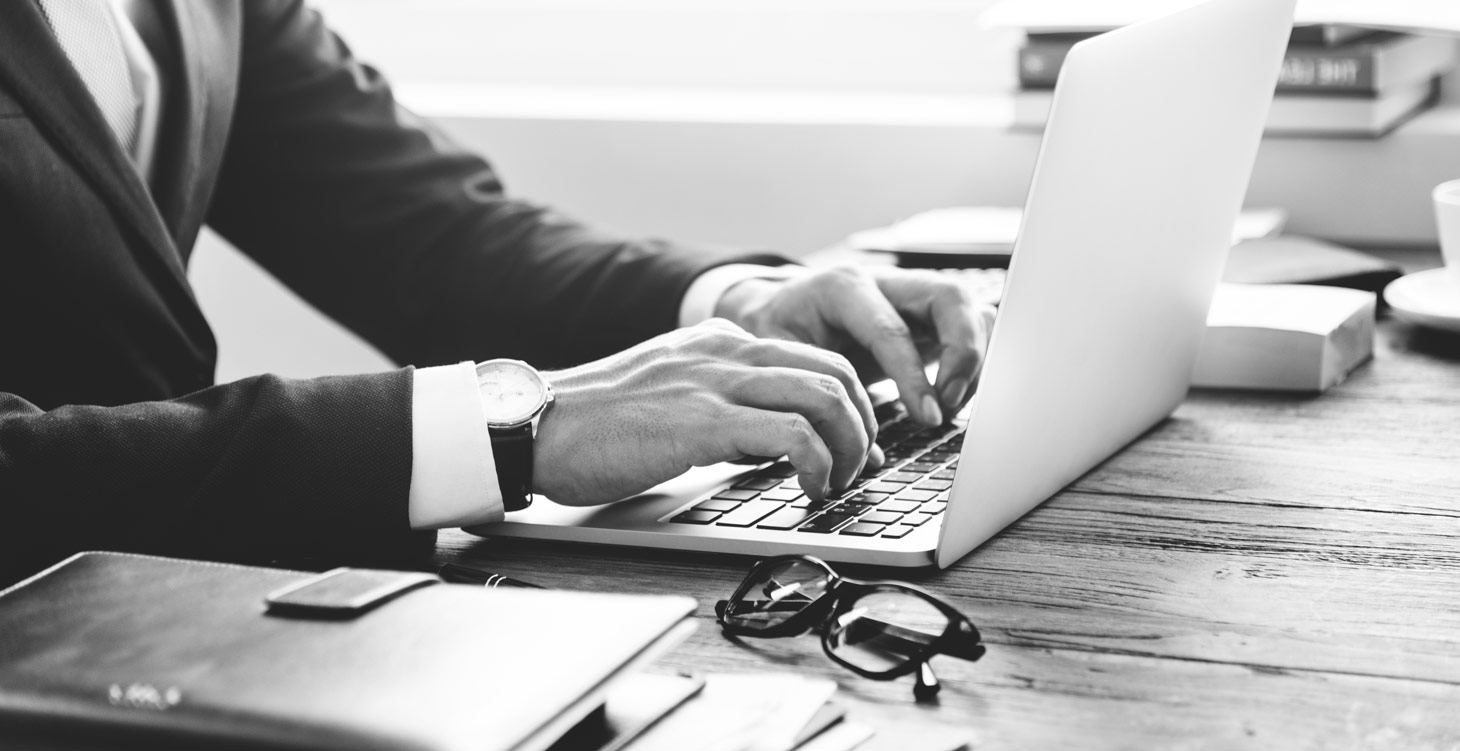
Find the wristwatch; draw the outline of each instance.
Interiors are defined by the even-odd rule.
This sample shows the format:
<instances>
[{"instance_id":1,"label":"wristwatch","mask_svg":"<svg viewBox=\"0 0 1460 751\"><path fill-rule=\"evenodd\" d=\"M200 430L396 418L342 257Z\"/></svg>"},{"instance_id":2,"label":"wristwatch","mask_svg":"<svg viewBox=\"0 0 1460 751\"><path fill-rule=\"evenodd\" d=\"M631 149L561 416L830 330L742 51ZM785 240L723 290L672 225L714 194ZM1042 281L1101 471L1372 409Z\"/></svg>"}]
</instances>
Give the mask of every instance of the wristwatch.
<instances>
[{"instance_id":1,"label":"wristwatch","mask_svg":"<svg viewBox=\"0 0 1460 751\"><path fill-rule=\"evenodd\" d=\"M483 408L488 425L503 504L506 511L517 511L530 506L533 481L533 446L539 418L554 399L554 392L540 372L523 361L501 358L484 361L475 366Z\"/></svg>"}]
</instances>

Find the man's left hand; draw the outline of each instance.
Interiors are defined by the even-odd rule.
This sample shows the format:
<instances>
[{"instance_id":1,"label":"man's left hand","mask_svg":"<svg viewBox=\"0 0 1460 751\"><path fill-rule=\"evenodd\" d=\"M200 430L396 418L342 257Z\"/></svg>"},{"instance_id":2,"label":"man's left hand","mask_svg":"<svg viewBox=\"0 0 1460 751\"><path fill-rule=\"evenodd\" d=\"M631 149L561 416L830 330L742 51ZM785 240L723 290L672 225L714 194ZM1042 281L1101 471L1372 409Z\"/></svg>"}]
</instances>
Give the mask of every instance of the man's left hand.
<instances>
[{"instance_id":1,"label":"man's left hand","mask_svg":"<svg viewBox=\"0 0 1460 751\"><path fill-rule=\"evenodd\" d=\"M897 385L902 401L914 418L927 426L938 425L961 408L970 396L984 358L994 314L992 306L977 301L954 278L932 271L847 266L819 270L788 280L751 279L734 284L719 301L714 314L729 319L757 336L801 341L842 353L854 364L865 384L889 376ZM929 384L924 367L935 360L939 363L936 383Z\"/></svg>"}]
</instances>

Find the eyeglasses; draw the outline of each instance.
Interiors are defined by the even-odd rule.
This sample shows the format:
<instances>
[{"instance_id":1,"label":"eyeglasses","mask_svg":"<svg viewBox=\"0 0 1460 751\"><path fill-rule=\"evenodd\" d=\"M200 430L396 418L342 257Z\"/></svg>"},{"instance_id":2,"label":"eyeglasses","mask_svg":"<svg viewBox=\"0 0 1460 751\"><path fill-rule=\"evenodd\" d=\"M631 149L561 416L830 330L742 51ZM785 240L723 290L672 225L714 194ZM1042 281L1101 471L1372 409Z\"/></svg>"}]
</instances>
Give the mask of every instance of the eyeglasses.
<instances>
[{"instance_id":1,"label":"eyeglasses","mask_svg":"<svg viewBox=\"0 0 1460 751\"><path fill-rule=\"evenodd\" d=\"M717 619L725 633L736 636L767 638L798 636L813 630L820 632L823 649L831 659L865 678L889 680L917 672L914 694L918 699L930 699L941 687L927 660L940 653L972 662L986 652L975 625L946 601L914 585L890 581L860 581L841 577L828 564L812 556L788 555L763 560L755 564L730 599L716 602Z\"/></svg>"}]
</instances>

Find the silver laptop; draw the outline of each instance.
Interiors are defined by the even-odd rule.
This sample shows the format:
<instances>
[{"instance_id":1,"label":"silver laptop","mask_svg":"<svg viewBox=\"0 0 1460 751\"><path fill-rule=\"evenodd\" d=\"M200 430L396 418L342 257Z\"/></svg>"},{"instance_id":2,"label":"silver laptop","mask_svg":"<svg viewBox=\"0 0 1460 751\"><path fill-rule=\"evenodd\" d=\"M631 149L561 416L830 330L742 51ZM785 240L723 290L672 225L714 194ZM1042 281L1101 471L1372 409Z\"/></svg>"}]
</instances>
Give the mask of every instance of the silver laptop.
<instances>
[{"instance_id":1,"label":"silver laptop","mask_svg":"<svg viewBox=\"0 0 1460 751\"><path fill-rule=\"evenodd\" d=\"M474 534L764 555L801 552L831 560L903 567L950 565L1172 413L1187 393L1189 377L1253 164L1292 24L1295 0L1211 0L1168 15L1107 33L1074 46L1061 72L980 384L970 406L948 427L919 431L894 405L879 408L889 465L834 503L815 505L801 495L792 470L784 462L758 468L727 465L697 469L644 494L604 507L565 507L542 499L499 523L472 528Z\"/></svg>"}]
</instances>

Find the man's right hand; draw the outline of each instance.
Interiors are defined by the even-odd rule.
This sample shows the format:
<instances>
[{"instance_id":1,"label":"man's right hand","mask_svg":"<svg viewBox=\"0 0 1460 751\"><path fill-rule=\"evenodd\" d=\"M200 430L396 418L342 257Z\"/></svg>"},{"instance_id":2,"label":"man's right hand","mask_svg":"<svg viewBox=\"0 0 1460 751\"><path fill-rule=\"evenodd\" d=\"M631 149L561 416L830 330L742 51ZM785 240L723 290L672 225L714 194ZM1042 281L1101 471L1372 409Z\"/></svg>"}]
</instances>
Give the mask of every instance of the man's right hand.
<instances>
[{"instance_id":1,"label":"man's right hand","mask_svg":"<svg viewBox=\"0 0 1460 751\"><path fill-rule=\"evenodd\" d=\"M874 442L877 428L870 400L850 363L839 354L801 343L757 338L725 320L714 319L696 326L673 331L601 360L545 375L557 394L554 403L541 417L534 454L534 490L562 504L589 505L610 502L637 494L692 468L750 457L787 457L797 470L800 485L811 499L820 500L849 486L865 464L880 466L884 458Z\"/></svg>"}]
</instances>

